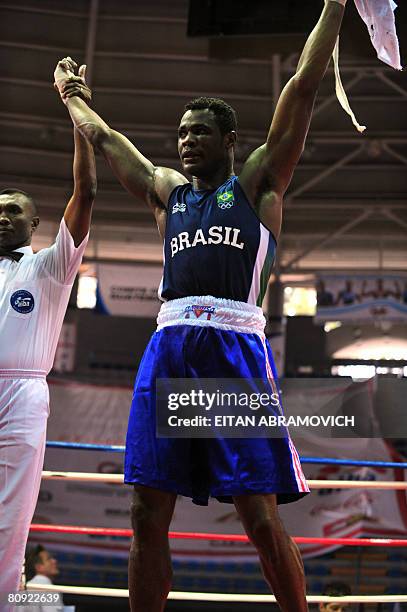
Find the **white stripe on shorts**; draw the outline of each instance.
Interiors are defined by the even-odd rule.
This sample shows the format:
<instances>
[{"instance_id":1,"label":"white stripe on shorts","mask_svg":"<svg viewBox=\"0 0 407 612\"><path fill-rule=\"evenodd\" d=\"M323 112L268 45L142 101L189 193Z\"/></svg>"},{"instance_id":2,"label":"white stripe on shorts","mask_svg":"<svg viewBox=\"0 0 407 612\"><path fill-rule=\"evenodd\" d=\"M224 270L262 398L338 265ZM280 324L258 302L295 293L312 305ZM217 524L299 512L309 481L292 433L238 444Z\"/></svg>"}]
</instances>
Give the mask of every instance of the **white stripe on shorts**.
<instances>
[{"instance_id":1,"label":"white stripe on shorts","mask_svg":"<svg viewBox=\"0 0 407 612\"><path fill-rule=\"evenodd\" d=\"M288 437L290 452L291 453L293 469L298 487L300 492L310 492L304 475L302 469L300 461L298 454L289 434L288 432ZM273 373L269 359L265 339L263 345L265 355L266 365L266 369L268 377L272 387L274 393L274 386L278 392L276 383L274 379Z\"/></svg>"}]
</instances>

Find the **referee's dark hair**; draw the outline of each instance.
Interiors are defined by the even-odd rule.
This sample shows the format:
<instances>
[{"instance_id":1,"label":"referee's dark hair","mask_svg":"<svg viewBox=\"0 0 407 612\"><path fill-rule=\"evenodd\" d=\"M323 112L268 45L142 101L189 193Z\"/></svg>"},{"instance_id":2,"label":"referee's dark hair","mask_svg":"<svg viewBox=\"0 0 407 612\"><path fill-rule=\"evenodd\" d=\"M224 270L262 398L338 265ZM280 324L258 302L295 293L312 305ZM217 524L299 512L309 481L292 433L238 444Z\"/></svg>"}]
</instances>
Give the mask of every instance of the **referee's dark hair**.
<instances>
[{"instance_id":1,"label":"referee's dark hair","mask_svg":"<svg viewBox=\"0 0 407 612\"><path fill-rule=\"evenodd\" d=\"M31 196L26 192L21 189L17 188L9 187L11 188L7 188L0 191L0 196L3 195L11 195L15 194L24 196L29 202L32 208L32 212L35 217L37 214L37 207L35 202L32 196Z\"/></svg>"}]
</instances>

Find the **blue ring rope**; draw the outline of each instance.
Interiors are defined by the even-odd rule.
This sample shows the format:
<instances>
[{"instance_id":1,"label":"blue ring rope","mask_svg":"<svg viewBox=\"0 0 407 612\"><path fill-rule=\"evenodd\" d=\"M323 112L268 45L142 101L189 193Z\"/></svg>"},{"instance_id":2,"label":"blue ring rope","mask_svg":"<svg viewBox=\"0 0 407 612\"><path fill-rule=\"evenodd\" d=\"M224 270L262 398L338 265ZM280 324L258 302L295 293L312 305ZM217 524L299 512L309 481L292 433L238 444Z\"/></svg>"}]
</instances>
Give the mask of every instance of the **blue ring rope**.
<instances>
[{"instance_id":1,"label":"blue ring rope","mask_svg":"<svg viewBox=\"0 0 407 612\"><path fill-rule=\"evenodd\" d=\"M350 466L371 467L396 468L407 469L407 463L399 462L378 461L368 460L361 460L341 459L318 457L300 457L301 463L332 465Z\"/></svg>"},{"instance_id":2,"label":"blue ring rope","mask_svg":"<svg viewBox=\"0 0 407 612\"><path fill-rule=\"evenodd\" d=\"M302 464L318 464L329 465L348 466L369 467L396 468L407 469L407 463L397 462L378 461L366 460L339 459L323 457L300 457ZM82 450L115 452L120 453L124 452L125 448L124 446L117 445L95 444L89 444L70 442L48 441L46 444L47 448L58 448Z\"/></svg>"},{"instance_id":3,"label":"blue ring rope","mask_svg":"<svg viewBox=\"0 0 407 612\"><path fill-rule=\"evenodd\" d=\"M72 449L81 450L100 451L117 452L121 452L121 453L125 451L125 446L116 445L96 444L88 444L72 442L48 441L47 440L46 445L47 448L57 448Z\"/></svg>"}]
</instances>

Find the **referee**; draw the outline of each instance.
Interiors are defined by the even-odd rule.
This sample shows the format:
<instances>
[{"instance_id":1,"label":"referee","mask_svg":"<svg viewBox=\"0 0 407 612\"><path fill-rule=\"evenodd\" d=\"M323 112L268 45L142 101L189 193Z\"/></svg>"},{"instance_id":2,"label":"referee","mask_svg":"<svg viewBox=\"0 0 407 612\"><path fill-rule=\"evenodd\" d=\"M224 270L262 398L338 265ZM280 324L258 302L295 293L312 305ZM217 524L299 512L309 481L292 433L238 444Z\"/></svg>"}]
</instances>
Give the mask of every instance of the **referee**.
<instances>
[{"instance_id":1,"label":"referee","mask_svg":"<svg viewBox=\"0 0 407 612\"><path fill-rule=\"evenodd\" d=\"M18 189L6 189L0 192L0 594L18 591L27 538L39 491L46 438L46 427L49 410L49 396L46 377L52 367L57 344L72 287L87 244L93 202L96 191L96 173L93 149L76 129L74 135L75 148L73 168L74 192L67 206L54 244L36 253L31 248L31 239L39 224L35 203L28 194ZM7 612L9 608L3 600L0 604L0 612Z\"/></svg>"}]
</instances>

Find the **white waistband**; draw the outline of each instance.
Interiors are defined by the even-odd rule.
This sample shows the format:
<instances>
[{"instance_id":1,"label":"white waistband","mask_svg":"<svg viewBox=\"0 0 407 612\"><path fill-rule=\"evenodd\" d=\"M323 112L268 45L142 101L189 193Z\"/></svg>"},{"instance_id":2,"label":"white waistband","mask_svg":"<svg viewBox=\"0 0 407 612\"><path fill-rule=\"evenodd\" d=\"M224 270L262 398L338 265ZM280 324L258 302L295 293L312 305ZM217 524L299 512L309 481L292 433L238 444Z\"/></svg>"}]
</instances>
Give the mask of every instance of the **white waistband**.
<instances>
[{"instance_id":1,"label":"white waistband","mask_svg":"<svg viewBox=\"0 0 407 612\"><path fill-rule=\"evenodd\" d=\"M23 379L42 378L46 378L46 371L28 370L22 370L4 369L0 369L0 379Z\"/></svg>"},{"instance_id":2,"label":"white waistband","mask_svg":"<svg viewBox=\"0 0 407 612\"><path fill-rule=\"evenodd\" d=\"M256 333L263 336L266 321L261 308L247 303L226 299L216 298L212 296L191 296L165 302L161 307L157 320L158 325L157 332L166 326L182 325L209 326L225 330L230 330L243 333Z\"/></svg>"}]
</instances>

